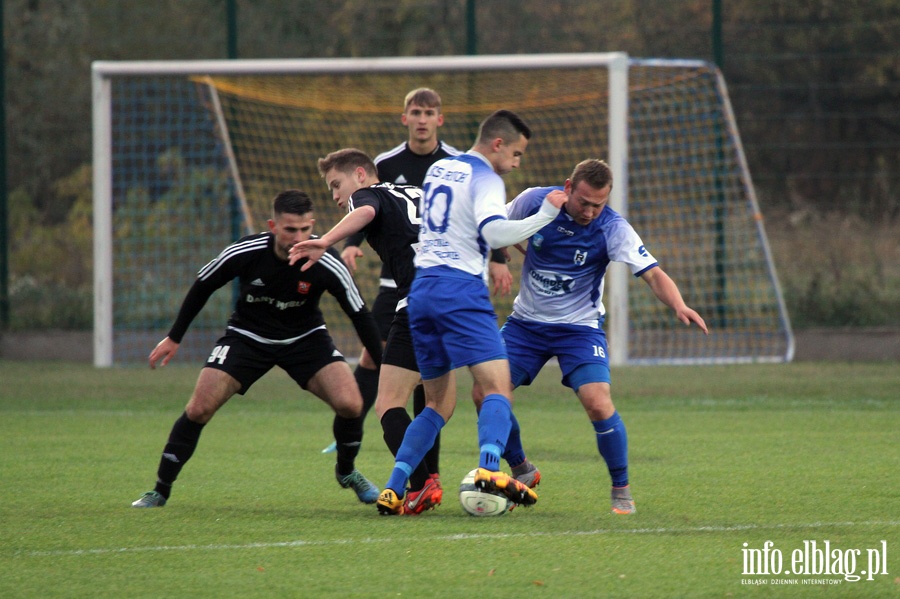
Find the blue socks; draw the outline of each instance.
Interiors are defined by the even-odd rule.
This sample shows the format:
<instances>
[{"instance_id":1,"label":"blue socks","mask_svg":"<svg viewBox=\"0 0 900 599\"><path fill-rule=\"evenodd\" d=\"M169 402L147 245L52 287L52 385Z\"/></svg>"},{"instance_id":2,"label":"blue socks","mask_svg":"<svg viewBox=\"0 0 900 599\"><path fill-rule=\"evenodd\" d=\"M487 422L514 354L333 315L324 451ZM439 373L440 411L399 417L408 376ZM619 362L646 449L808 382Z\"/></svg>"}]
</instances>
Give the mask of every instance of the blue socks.
<instances>
[{"instance_id":1,"label":"blue socks","mask_svg":"<svg viewBox=\"0 0 900 599\"><path fill-rule=\"evenodd\" d=\"M400 498L405 494L408 479L415 468L422 460L434 443L436 437L445 423L441 415L430 407L426 407L412 422L407 429L402 443L396 455L395 466L385 487L394 490Z\"/></svg>"},{"instance_id":2,"label":"blue socks","mask_svg":"<svg viewBox=\"0 0 900 599\"><path fill-rule=\"evenodd\" d=\"M522 445L520 433L520 426L514 413L510 412L511 427L505 450L502 455L503 459L512 467L520 465L525 461L526 457L524 449Z\"/></svg>"},{"instance_id":3,"label":"blue socks","mask_svg":"<svg viewBox=\"0 0 900 599\"><path fill-rule=\"evenodd\" d=\"M612 481L612 487L623 487L629 485L628 475L627 435L624 423L616 411L610 418L592 422L596 435L597 444L599 452L606 462Z\"/></svg>"},{"instance_id":4,"label":"blue socks","mask_svg":"<svg viewBox=\"0 0 900 599\"><path fill-rule=\"evenodd\" d=\"M500 458L505 448L510 434L511 424L511 407L508 398L499 394L491 394L484 397L478 420L478 436L480 451L479 467L494 471L500 470Z\"/></svg>"}]
</instances>

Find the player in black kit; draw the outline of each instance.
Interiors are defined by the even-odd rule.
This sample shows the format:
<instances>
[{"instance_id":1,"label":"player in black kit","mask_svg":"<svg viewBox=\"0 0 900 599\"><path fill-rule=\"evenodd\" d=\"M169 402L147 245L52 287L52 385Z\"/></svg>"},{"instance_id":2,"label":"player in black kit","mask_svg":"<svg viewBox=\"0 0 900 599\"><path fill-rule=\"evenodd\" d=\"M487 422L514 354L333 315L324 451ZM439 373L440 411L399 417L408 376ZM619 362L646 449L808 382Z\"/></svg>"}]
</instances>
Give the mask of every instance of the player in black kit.
<instances>
[{"instance_id":1,"label":"player in black kit","mask_svg":"<svg viewBox=\"0 0 900 599\"><path fill-rule=\"evenodd\" d=\"M374 161L381 181L417 186L421 186L429 167L439 159L459 155L461 152L438 138L438 128L442 126L444 121L441 98L435 91L428 88L418 88L409 92L404 99L404 111L401 115L401 123L407 127L409 133L408 140L391 149L376 156Z\"/></svg>"},{"instance_id":2,"label":"player in black kit","mask_svg":"<svg viewBox=\"0 0 900 599\"><path fill-rule=\"evenodd\" d=\"M196 449L203 427L235 393L242 395L274 365L283 368L301 387L327 402L335 412L333 431L337 444L336 479L343 488L352 488L361 502L374 504L380 491L353 466L363 435L362 399L349 367L328 333L318 301L326 290L335 297L356 328L357 334L376 362L381 361L382 347L377 327L348 269L334 250L327 253L310 266L289 264L289 250L294 244L311 238L314 223L312 202L305 192L290 189L275 196L268 232L247 236L224 249L218 256L202 268L184 300L175 321L168 334L149 355L149 367L164 366L174 357L190 324L216 290L239 278L240 295L224 332L206 362L183 414L176 420L159 463L156 487L131 504L135 507L164 507L177 477Z\"/></svg>"},{"instance_id":3,"label":"player in black kit","mask_svg":"<svg viewBox=\"0 0 900 599\"><path fill-rule=\"evenodd\" d=\"M318 161L318 167L339 207L350 211L341 221L319 239L313 239L296 244L290 251L291 261L308 258L302 268L308 268L324 257L326 250L350 235L362 231L375 251L394 276L398 297L384 352L383 364L379 372L374 371L378 377L376 412L381 422L386 444L395 456L411 419L406 409L410 394L420 381L406 310L406 298L415 275L414 259L419 230L418 209L422 191L418 187L380 183L373 160L359 149L349 148L333 152ZM441 504L442 491L436 468L429 464L427 457L412 473L404 507L404 514L417 514Z\"/></svg>"}]
</instances>

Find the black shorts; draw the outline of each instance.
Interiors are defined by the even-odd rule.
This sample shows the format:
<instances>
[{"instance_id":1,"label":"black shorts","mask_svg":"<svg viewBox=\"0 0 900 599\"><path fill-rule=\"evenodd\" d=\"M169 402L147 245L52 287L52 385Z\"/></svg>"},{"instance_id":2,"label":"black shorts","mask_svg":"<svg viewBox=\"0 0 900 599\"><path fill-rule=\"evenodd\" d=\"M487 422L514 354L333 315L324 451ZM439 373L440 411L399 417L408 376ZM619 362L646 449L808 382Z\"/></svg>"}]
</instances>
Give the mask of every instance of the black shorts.
<instances>
[{"instance_id":1,"label":"black shorts","mask_svg":"<svg viewBox=\"0 0 900 599\"><path fill-rule=\"evenodd\" d=\"M381 341L386 341L388 337L390 328L393 321L399 299L399 295L396 287L389 287L381 286L372 307L372 313L375 318L381 337Z\"/></svg>"},{"instance_id":2,"label":"black shorts","mask_svg":"<svg viewBox=\"0 0 900 599\"><path fill-rule=\"evenodd\" d=\"M336 348L326 329L316 330L299 340L287 345L261 343L240 334L229 331L218 340L204 367L216 369L227 373L241 383L241 389L237 392L242 395L260 378L275 366L279 366L305 390L312 377L321 369L332 362L345 361L344 357Z\"/></svg>"},{"instance_id":3,"label":"black shorts","mask_svg":"<svg viewBox=\"0 0 900 599\"><path fill-rule=\"evenodd\" d=\"M407 310L405 307L395 313L388 337L383 356L382 363L400 367L418 372L418 368L410 330Z\"/></svg>"}]
</instances>

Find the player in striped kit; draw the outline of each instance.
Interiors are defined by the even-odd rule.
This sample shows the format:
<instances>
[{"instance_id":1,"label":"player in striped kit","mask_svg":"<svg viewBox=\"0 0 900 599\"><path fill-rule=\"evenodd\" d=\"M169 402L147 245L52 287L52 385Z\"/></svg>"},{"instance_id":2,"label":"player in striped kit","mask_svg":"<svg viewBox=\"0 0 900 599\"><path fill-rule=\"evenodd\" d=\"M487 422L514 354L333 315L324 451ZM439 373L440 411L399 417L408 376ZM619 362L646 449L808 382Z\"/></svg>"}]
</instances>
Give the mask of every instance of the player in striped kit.
<instances>
[{"instance_id":1,"label":"player in striped kit","mask_svg":"<svg viewBox=\"0 0 900 599\"><path fill-rule=\"evenodd\" d=\"M298 190L286 190L275 197L268 232L247 236L232 244L199 271L168 334L149 355L150 367L165 366L175 355L186 330L214 292L239 278L240 294L225 331L206 362L183 414L175 422L159 463L156 487L131 504L135 507L164 507L178 474L195 451L204 426L235 393L243 395L258 379L276 365L284 369L298 384L330 405L335 412L333 431L337 444L336 479L343 488L352 488L361 502L372 503L378 498L378 488L353 467L363 435L362 399L347 362L336 348L327 330L318 302L325 291L333 295L352 322L363 344L379 364L383 353L378 329L351 275L337 253L332 251L307 270L288 264L289 249L296 243L311 238L314 223L312 202L307 194Z\"/></svg>"},{"instance_id":2,"label":"player in striped kit","mask_svg":"<svg viewBox=\"0 0 900 599\"><path fill-rule=\"evenodd\" d=\"M439 138L437 133L444 122L441 97L435 90L428 88L416 88L406 94L400 121L407 128L408 140L376 156L374 161L379 181L396 185L421 187L428 167L437 160L460 154L458 150ZM388 262L382 261L378 293L371 307L383 339L386 343L400 297L396 280L390 270ZM363 350L354 374L364 400L364 413L375 403L378 392L378 372L367 352ZM364 255L360 247L366 237L366 231L362 230L347 237L341 255L352 271L356 272L356 260ZM431 478L439 486L439 458L440 450L439 439L426 457L425 464ZM418 383L413 392L413 413L418 414L426 406L423 387ZM507 287L511 286L512 277L503 258L504 281ZM322 451L326 453L335 448L333 444Z\"/></svg>"},{"instance_id":3,"label":"player in striped kit","mask_svg":"<svg viewBox=\"0 0 900 599\"><path fill-rule=\"evenodd\" d=\"M429 88L416 88L406 94L400 121L408 130L408 140L377 156L374 160L379 180L397 185L411 185L421 187L429 167L438 160L459 155L460 151L438 138L438 132L444 121L441 96L434 90ZM371 306L385 342L393 320L395 308L400 298L397 291L397 284L386 262L382 262L378 295ZM375 403L378 385L378 373L364 350L354 374L364 399L364 412ZM508 294L511 290L512 278L504 252L496 249L491 255L488 271L496 293ZM365 238L364 230L348 236L341 257L355 273L357 259L363 255L360 246ZM436 484L440 485L439 472L440 434L425 457L425 466ZM413 415L419 414L425 407L424 388L419 383L413 391ZM329 452L333 445L322 451Z\"/></svg>"},{"instance_id":4,"label":"player in striped kit","mask_svg":"<svg viewBox=\"0 0 900 599\"><path fill-rule=\"evenodd\" d=\"M428 166L443 158L458 155L460 151L438 138L438 130L443 124L443 115L441 109L441 99L438 93L428 88L417 88L406 94L401 121L408 131L408 140L389 150L378 155L374 160L379 182L421 187ZM382 340L386 341L400 297L397 290L397 283L386 261L382 261L378 293L371 307L382 335ZM374 403L377 395L378 375L376 368L367 352L363 351L354 374L363 396L366 412ZM360 247L367 236L364 229L347 237L341 254L342 258L352 271L356 272L356 260L364 255ZM424 407L424 395L419 384L414 393L414 408L417 414ZM431 472L437 474L438 451L434 451ZM331 451L331 445L324 452ZM512 278L507 269L508 279Z\"/></svg>"},{"instance_id":5,"label":"player in striped kit","mask_svg":"<svg viewBox=\"0 0 900 599\"><path fill-rule=\"evenodd\" d=\"M605 274L610 261L624 262L633 274L646 282L659 300L672 309L679 320L687 325L694 324L708 334L707 326L697 312L686 305L675 283L663 270L626 219L607 206L613 182L611 169L602 160L588 159L578 164L564 186L530 188L518 195L507 207L510 220L526 219L540 210L545 198L552 193L565 192L567 200L559 215L531 237L523 264L519 292L510 315L501 330L508 352L513 387L530 384L549 358L557 357L563 375L562 384L574 390L587 413L595 432L598 450L605 461L612 481L611 508L614 513L629 514L636 511L629 484L626 428L612 402L606 337L602 327L605 311L602 301ZM519 473L516 466L526 462L517 423L515 419L502 457L510 464L517 479L531 486L541 479L536 470Z\"/></svg>"},{"instance_id":6,"label":"player in striped kit","mask_svg":"<svg viewBox=\"0 0 900 599\"><path fill-rule=\"evenodd\" d=\"M522 119L508 110L497 111L482 122L475 145L465 154L436 162L429 170L424 183L418 253L415 260L417 271L409 297L409 318L416 355L426 394L426 408L410 423L398 452L390 479L376 504L382 515L402 514L407 479L420 462L453 412L456 400L455 368L466 366L486 394L478 423L480 460L474 483L480 488L502 492L517 503L531 505L538 499L535 492L499 469L499 460L509 434L512 390L507 361L487 287L486 264L490 249L503 247L522 241L557 216L565 194L550 194L536 215L516 222L507 220L505 207L506 193L501 176L518 167L532 132Z\"/></svg>"}]
</instances>

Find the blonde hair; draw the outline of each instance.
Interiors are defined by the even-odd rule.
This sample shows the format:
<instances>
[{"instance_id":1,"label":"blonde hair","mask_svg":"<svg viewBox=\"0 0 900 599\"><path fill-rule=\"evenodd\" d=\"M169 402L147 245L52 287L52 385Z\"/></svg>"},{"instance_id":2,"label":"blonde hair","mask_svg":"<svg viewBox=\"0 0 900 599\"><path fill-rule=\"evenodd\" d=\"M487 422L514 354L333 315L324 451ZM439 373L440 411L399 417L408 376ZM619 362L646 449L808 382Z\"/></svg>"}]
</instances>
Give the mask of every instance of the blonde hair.
<instances>
[{"instance_id":1,"label":"blonde hair","mask_svg":"<svg viewBox=\"0 0 900 599\"><path fill-rule=\"evenodd\" d=\"M595 189L600 190L608 186L612 187L613 179L612 172L607 163L602 160L596 159L587 159L577 164L569 178L573 188L583 181L591 187Z\"/></svg>"},{"instance_id":2,"label":"blonde hair","mask_svg":"<svg viewBox=\"0 0 900 599\"><path fill-rule=\"evenodd\" d=\"M440 95L432 89L423 87L412 90L408 93L404 100L404 112L413 104L429 108L437 108L439 113L442 103Z\"/></svg>"},{"instance_id":3,"label":"blonde hair","mask_svg":"<svg viewBox=\"0 0 900 599\"><path fill-rule=\"evenodd\" d=\"M355 148L345 148L330 153L317 161L318 170L323 177L331 170L335 169L341 172L351 172L360 167L364 168L366 172L369 176L377 176L377 170L375 165L371 158L364 152Z\"/></svg>"}]
</instances>

